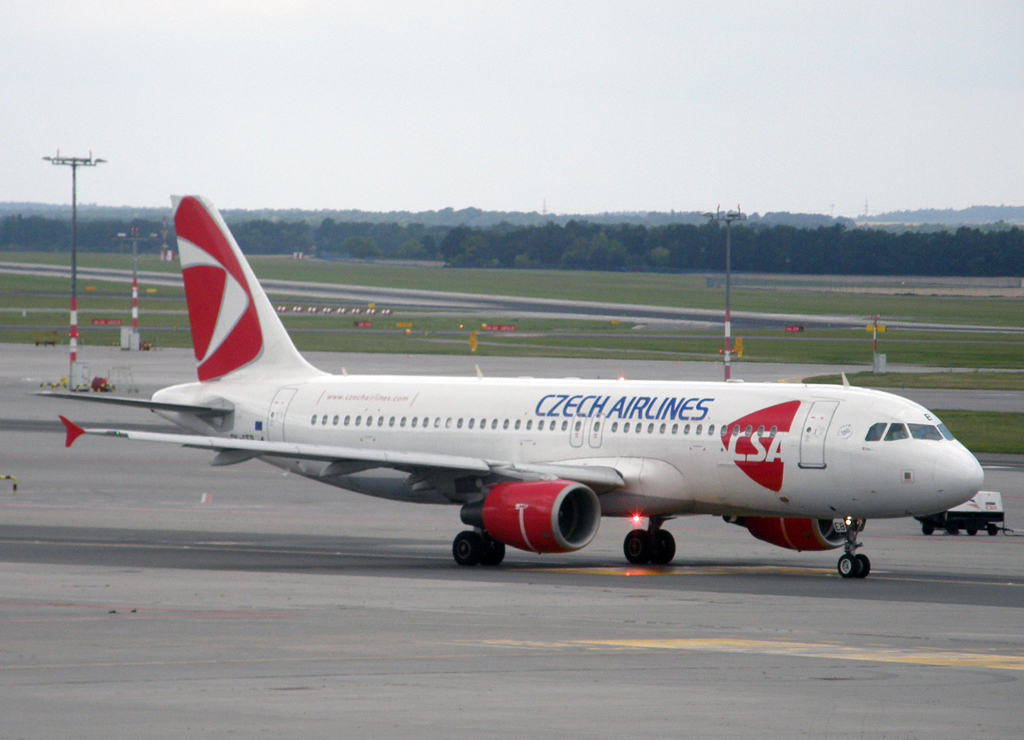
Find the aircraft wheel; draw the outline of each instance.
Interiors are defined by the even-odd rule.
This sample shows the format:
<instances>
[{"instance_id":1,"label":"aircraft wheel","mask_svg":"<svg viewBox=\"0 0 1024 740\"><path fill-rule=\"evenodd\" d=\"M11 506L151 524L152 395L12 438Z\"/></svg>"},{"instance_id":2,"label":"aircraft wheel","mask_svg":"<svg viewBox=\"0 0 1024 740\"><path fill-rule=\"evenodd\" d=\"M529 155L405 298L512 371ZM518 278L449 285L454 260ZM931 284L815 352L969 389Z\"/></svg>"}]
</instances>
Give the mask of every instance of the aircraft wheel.
<instances>
[{"instance_id":1,"label":"aircraft wheel","mask_svg":"<svg viewBox=\"0 0 1024 740\"><path fill-rule=\"evenodd\" d=\"M486 566L497 566L503 561L506 552L504 543L488 538L485 541L485 548L480 560L480 564Z\"/></svg>"},{"instance_id":2,"label":"aircraft wheel","mask_svg":"<svg viewBox=\"0 0 1024 740\"><path fill-rule=\"evenodd\" d=\"M676 546L674 538L671 533L663 529L659 529L652 534L654 547L654 551L651 557L651 563L659 565L666 565L670 563L674 557L676 550Z\"/></svg>"},{"instance_id":3,"label":"aircraft wheel","mask_svg":"<svg viewBox=\"0 0 1024 740\"><path fill-rule=\"evenodd\" d=\"M863 565L859 559L848 554L845 554L838 559L837 569L840 575L844 578L853 578L858 577Z\"/></svg>"},{"instance_id":4,"label":"aircraft wheel","mask_svg":"<svg viewBox=\"0 0 1024 740\"><path fill-rule=\"evenodd\" d=\"M934 530L934 526L927 524L922 524L922 533L927 536L933 535Z\"/></svg>"},{"instance_id":5,"label":"aircraft wheel","mask_svg":"<svg viewBox=\"0 0 1024 740\"><path fill-rule=\"evenodd\" d=\"M870 572L871 568L871 564L869 558L863 554L858 554L854 557L860 564L860 569L856 576L858 578L866 578Z\"/></svg>"},{"instance_id":6,"label":"aircraft wheel","mask_svg":"<svg viewBox=\"0 0 1024 740\"><path fill-rule=\"evenodd\" d=\"M996 536L998 533L998 526L992 522L987 525L987 531L990 536Z\"/></svg>"},{"instance_id":7,"label":"aircraft wheel","mask_svg":"<svg viewBox=\"0 0 1024 740\"><path fill-rule=\"evenodd\" d=\"M456 536L453 543L453 556L458 565L471 566L479 564L482 560L486 548L483 537L475 531L463 531Z\"/></svg>"},{"instance_id":8,"label":"aircraft wheel","mask_svg":"<svg viewBox=\"0 0 1024 740\"><path fill-rule=\"evenodd\" d=\"M634 529L628 533L625 538L623 548L626 559L633 564L640 565L648 563L651 561L654 550L654 541L648 530L638 529Z\"/></svg>"}]
</instances>

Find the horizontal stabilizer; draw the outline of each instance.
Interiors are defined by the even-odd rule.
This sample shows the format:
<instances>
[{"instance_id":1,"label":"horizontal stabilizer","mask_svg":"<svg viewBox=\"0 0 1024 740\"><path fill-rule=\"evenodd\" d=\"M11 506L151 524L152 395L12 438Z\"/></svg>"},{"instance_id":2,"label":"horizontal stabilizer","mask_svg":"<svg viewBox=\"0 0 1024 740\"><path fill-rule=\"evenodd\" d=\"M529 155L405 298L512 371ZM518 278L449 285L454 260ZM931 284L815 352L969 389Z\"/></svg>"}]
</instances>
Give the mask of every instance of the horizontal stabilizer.
<instances>
[{"instance_id":1,"label":"horizontal stabilizer","mask_svg":"<svg viewBox=\"0 0 1024 740\"><path fill-rule=\"evenodd\" d=\"M217 405L196 405L156 401L98 394L81 394L40 392L33 395L52 398L75 400L126 406L157 411L167 411L193 414L202 417L214 417L223 416L233 412L234 408L232 404L221 400Z\"/></svg>"}]
</instances>

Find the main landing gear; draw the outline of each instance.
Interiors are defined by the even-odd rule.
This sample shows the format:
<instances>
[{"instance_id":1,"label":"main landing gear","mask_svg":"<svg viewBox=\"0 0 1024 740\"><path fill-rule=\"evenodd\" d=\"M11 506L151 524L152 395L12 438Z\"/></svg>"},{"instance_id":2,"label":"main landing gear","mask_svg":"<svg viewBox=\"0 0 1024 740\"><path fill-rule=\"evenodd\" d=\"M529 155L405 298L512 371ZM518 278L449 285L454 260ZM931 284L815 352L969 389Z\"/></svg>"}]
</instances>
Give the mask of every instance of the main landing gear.
<instances>
[{"instance_id":1,"label":"main landing gear","mask_svg":"<svg viewBox=\"0 0 1024 740\"><path fill-rule=\"evenodd\" d=\"M459 565L470 566L478 565L497 566L503 561L505 554L505 544L476 531L463 531L456 536L453 543L453 555L455 560Z\"/></svg>"},{"instance_id":2,"label":"main landing gear","mask_svg":"<svg viewBox=\"0 0 1024 740\"><path fill-rule=\"evenodd\" d=\"M638 529L631 530L624 539L623 548L625 556L630 563L638 565L648 564L665 565L671 562L675 555L676 547L673 536L668 531L661 529L664 519L660 517L650 517L648 530Z\"/></svg>"},{"instance_id":3,"label":"main landing gear","mask_svg":"<svg viewBox=\"0 0 1024 740\"><path fill-rule=\"evenodd\" d=\"M862 546L856 539L864 527L864 520L854 520L847 526L846 539L844 545L845 553L838 560L837 569L842 578L866 578L870 572L871 564L867 556L863 554L855 554L856 549Z\"/></svg>"}]
</instances>

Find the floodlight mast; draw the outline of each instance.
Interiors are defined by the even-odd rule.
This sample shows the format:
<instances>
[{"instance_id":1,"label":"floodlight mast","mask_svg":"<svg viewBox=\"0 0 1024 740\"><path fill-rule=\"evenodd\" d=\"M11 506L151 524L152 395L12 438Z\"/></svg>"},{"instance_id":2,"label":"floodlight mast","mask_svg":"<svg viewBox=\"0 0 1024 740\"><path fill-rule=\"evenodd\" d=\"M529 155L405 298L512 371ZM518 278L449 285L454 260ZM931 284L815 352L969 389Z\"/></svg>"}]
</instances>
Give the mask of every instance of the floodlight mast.
<instances>
[{"instance_id":1,"label":"floodlight mast","mask_svg":"<svg viewBox=\"0 0 1024 740\"><path fill-rule=\"evenodd\" d=\"M731 377L731 357L732 353L731 338L731 320L730 297L731 271L731 222L736 221L743 221L747 218L738 204L736 211L722 212L718 206L715 213L707 212L701 215L715 222L725 221L727 230L725 257L726 268L725 287L724 347L723 351L724 359L724 380L729 381Z\"/></svg>"},{"instance_id":2,"label":"floodlight mast","mask_svg":"<svg viewBox=\"0 0 1024 740\"><path fill-rule=\"evenodd\" d=\"M67 388L71 390L74 374L74 369L77 358L77 341L78 337L77 324L77 168L81 166L92 167L100 163L106 163L105 159L93 158L91 150L87 158L77 157L62 157L58 149L55 157L46 156L41 159L55 165L70 166L72 171L72 260L71 269L70 322L69 337L70 351L69 370Z\"/></svg>"}]
</instances>

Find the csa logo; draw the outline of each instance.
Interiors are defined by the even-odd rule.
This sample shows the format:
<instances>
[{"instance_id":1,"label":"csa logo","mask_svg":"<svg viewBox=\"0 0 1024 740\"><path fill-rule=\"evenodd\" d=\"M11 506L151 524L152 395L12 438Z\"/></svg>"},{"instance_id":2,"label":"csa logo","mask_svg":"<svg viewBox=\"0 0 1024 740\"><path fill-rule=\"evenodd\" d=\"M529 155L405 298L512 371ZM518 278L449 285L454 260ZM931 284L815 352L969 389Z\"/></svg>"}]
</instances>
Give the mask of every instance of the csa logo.
<instances>
[{"instance_id":1,"label":"csa logo","mask_svg":"<svg viewBox=\"0 0 1024 740\"><path fill-rule=\"evenodd\" d=\"M722 443L733 461L744 473L758 484L778 493L782 487L784 465L780 451L782 440L781 434L789 433L800 402L792 401L759 410L736 420L728 425L726 433L722 437Z\"/></svg>"},{"instance_id":2,"label":"csa logo","mask_svg":"<svg viewBox=\"0 0 1024 740\"><path fill-rule=\"evenodd\" d=\"M198 365L198 380L204 381L220 377L250 362L258 356L262 348L263 339L251 293L241 267L221 229L197 199L188 197L182 200L175 214L175 229L177 236L194 350Z\"/></svg>"}]
</instances>

